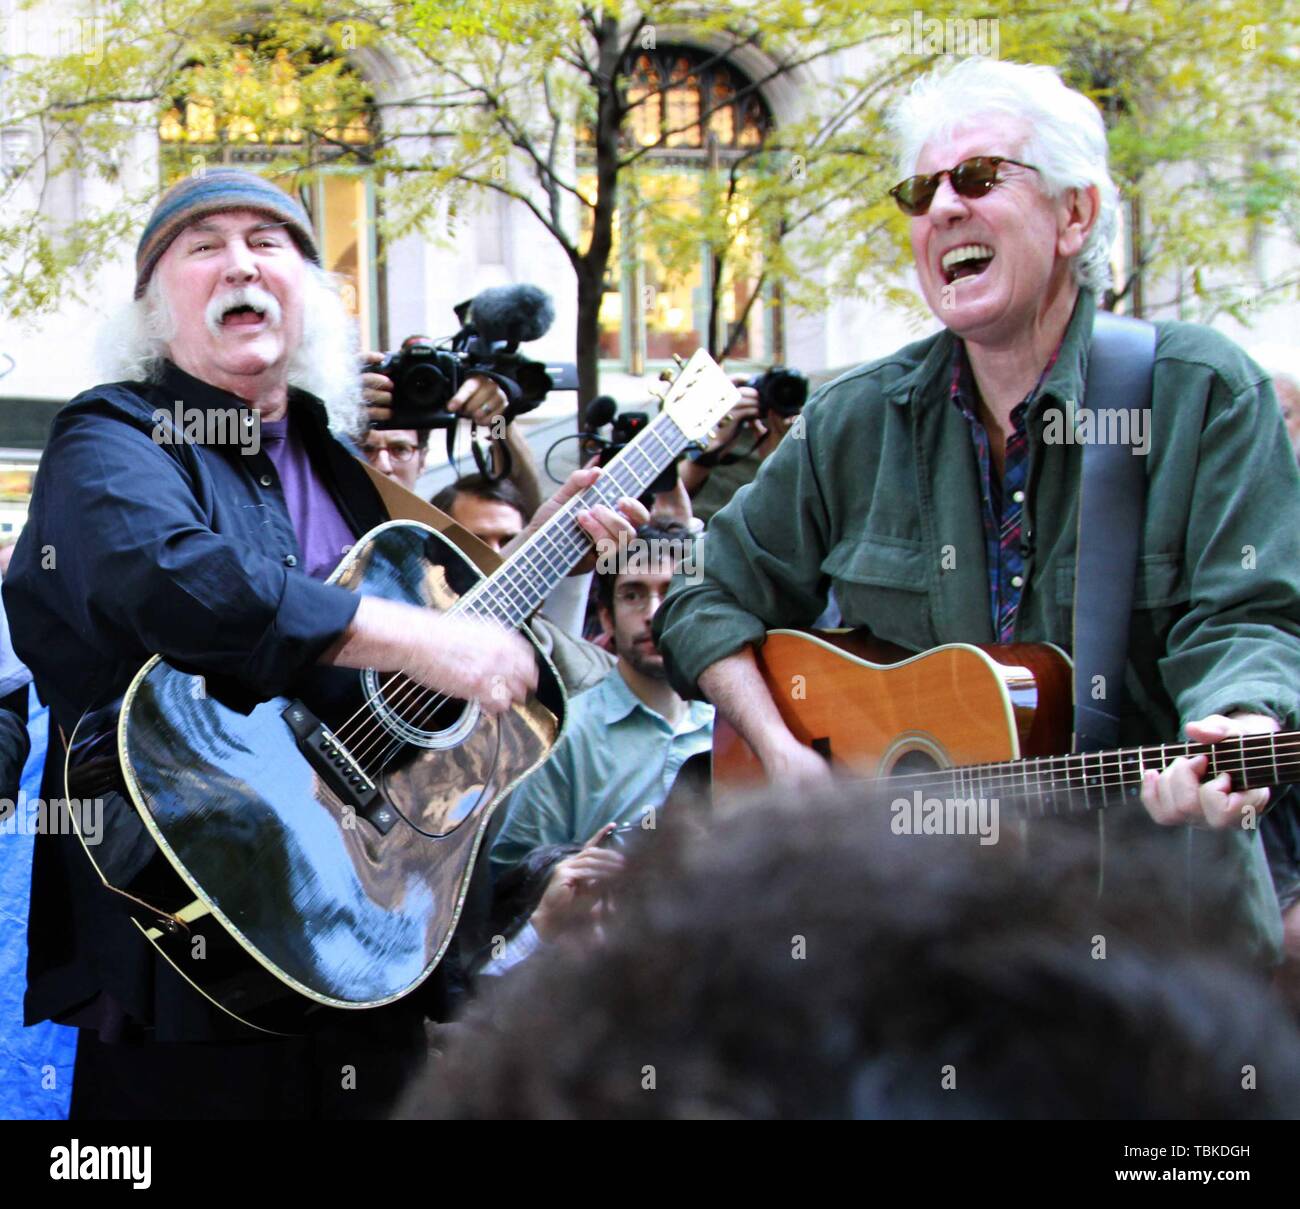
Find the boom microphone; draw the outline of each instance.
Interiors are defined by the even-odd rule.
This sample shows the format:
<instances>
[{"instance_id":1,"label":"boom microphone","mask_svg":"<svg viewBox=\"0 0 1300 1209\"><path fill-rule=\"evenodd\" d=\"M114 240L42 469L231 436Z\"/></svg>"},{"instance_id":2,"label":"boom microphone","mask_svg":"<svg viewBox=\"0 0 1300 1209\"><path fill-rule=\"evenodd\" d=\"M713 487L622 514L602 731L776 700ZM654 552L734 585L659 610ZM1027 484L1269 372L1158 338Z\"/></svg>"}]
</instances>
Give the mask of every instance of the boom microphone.
<instances>
[{"instance_id":1,"label":"boom microphone","mask_svg":"<svg viewBox=\"0 0 1300 1209\"><path fill-rule=\"evenodd\" d=\"M595 429L611 423L614 419L617 412L617 403L613 398L607 395L600 395L593 399L586 408L584 420L586 429Z\"/></svg>"},{"instance_id":2,"label":"boom microphone","mask_svg":"<svg viewBox=\"0 0 1300 1209\"><path fill-rule=\"evenodd\" d=\"M481 339L491 343L503 341L512 346L538 339L548 331L556 317L551 296L538 287L526 284L488 288L471 299L468 318Z\"/></svg>"}]
</instances>

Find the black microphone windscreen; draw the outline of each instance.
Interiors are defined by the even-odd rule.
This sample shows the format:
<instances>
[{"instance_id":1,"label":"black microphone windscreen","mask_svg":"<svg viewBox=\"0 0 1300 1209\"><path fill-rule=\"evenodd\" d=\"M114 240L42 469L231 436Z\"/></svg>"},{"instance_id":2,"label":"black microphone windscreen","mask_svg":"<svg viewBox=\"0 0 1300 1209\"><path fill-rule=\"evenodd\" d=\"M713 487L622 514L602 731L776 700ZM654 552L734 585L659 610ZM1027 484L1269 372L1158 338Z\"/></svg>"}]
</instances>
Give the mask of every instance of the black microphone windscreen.
<instances>
[{"instance_id":1,"label":"black microphone windscreen","mask_svg":"<svg viewBox=\"0 0 1300 1209\"><path fill-rule=\"evenodd\" d=\"M585 411L585 428L589 430L601 427L612 422L617 412L617 403L613 398L607 395L600 395L591 400Z\"/></svg>"},{"instance_id":2,"label":"black microphone windscreen","mask_svg":"<svg viewBox=\"0 0 1300 1209\"><path fill-rule=\"evenodd\" d=\"M490 342L503 341L523 343L538 339L548 331L555 318L554 305L548 293L533 285L514 285L489 288L477 294L471 302L470 320L480 337Z\"/></svg>"}]
</instances>

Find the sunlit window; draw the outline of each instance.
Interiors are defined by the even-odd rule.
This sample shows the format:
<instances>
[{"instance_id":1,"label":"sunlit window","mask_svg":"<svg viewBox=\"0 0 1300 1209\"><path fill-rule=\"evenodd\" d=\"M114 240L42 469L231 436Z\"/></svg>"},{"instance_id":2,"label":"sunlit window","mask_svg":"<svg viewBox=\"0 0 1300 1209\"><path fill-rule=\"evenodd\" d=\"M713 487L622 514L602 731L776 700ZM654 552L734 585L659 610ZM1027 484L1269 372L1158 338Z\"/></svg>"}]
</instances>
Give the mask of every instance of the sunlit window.
<instances>
[{"instance_id":1,"label":"sunlit window","mask_svg":"<svg viewBox=\"0 0 1300 1209\"><path fill-rule=\"evenodd\" d=\"M720 273L716 319L734 359L760 359L772 356L763 297L757 293L761 266L756 251L739 239L719 266L702 246L698 257L669 265L651 241L627 233L635 228L635 207L673 216L686 231L700 211L703 173L723 171L740 160L740 189L725 220L740 229L749 211L742 163L762 144L772 124L769 111L752 83L731 65L695 48L664 47L637 53L627 82L624 136L628 146L647 148L634 188L624 188L620 212L616 217L610 276L600 309L600 354L639 372L644 362L688 355L706 342L714 271ZM584 168L591 165L592 129L581 123L578 131L579 163ZM584 171L578 189L591 202L598 184L594 171Z\"/></svg>"},{"instance_id":2,"label":"sunlit window","mask_svg":"<svg viewBox=\"0 0 1300 1209\"><path fill-rule=\"evenodd\" d=\"M627 81L625 130L628 140L645 147L662 145L665 149L692 148L706 153L711 143L725 153L760 146L772 122L761 96L738 70L700 50L673 47L638 53ZM590 125L579 123L578 144L589 147L593 140ZM710 116L701 126L704 113Z\"/></svg>"}]
</instances>

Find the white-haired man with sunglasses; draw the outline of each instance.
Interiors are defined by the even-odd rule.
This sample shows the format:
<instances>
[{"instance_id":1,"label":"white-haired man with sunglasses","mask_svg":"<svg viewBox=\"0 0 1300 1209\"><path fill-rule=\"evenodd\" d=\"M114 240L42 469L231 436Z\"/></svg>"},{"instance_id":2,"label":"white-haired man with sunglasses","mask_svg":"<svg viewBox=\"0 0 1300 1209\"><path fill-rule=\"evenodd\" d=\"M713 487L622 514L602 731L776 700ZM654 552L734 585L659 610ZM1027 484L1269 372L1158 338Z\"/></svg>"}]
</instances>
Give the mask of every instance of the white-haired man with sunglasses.
<instances>
[{"instance_id":1,"label":"white-haired man with sunglasses","mask_svg":"<svg viewBox=\"0 0 1300 1209\"><path fill-rule=\"evenodd\" d=\"M1071 645L1081 448L1059 423L1085 396L1088 356L1097 301L1108 285L1119 200L1106 164L1106 134L1097 108L1049 69L974 58L938 70L916 84L892 116L904 179L891 192L906 215L921 292L944 330L841 377L805 407L803 438L784 442L759 475L713 522L702 582L678 585L655 619L659 643L679 692L706 695L746 738L773 779L813 782L829 775L820 756L796 742L772 703L752 651L767 629L812 624L832 586L847 625L867 626L877 637L917 651L947 642L1043 641ZM1266 376L1237 347L1208 329L1162 322L1158 328L1147 458L1148 501L1142 530L1126 679L1125 744L1172 741L1180 731L1199 743L1297 726L1300 697L1300 481ZM1268 789L1241 791L1199 757L1147 773L1138 810L1108 825L1107 858L1123 850L1122 827L1161 824L1189 870L1188 913L1232 927L1249 953L1271 960L1281 931L1252 819L1268 800ZM1196 900L1199 863L1227 860L1240 865L1239 894L1229 903Z\"/></svg>"}]
</instances>

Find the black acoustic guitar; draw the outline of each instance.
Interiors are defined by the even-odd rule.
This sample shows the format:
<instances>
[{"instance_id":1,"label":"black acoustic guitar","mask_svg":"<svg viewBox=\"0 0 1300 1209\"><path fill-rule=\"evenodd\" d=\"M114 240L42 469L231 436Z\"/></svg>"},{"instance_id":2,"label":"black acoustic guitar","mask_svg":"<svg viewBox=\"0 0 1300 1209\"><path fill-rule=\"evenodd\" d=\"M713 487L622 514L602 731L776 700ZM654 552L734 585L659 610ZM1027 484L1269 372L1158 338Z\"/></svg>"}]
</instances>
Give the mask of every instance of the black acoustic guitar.
<instances>
[{"instance_id":1,"label":"black acoustic guitar","mask_svg":"<svg viewBox=\"0 0 1300 1209\"><path fill-rule=\"evenodd\" d=\"M547 758L561 732L565 698L557 676L539 649L539 689L527 702L495 718L398 675L319 668L299 698L251 703L222 698L220 686L155 657L140 670L124 698L117 727L117 759L134 812L123 795L103 843L85 847L106 885L130 898L132 916L146 937L197 989L231 1015L266 1032L298 1032L309 1010L370 1008L398 1000L420 985L440 961L458 921L471 869L494 807L514 785ZM491 619L530 634L525 622L591 545L574 518L579 509L640 494L689 444L704 437L735 404L739 394L709 355L700 351L685 365L665 397L660 414L609 464L596 484L566 505L489 578L434 529L408 520L384 524L362 537L330 579L351 591Z\"/></svg>"}]
</instances>

